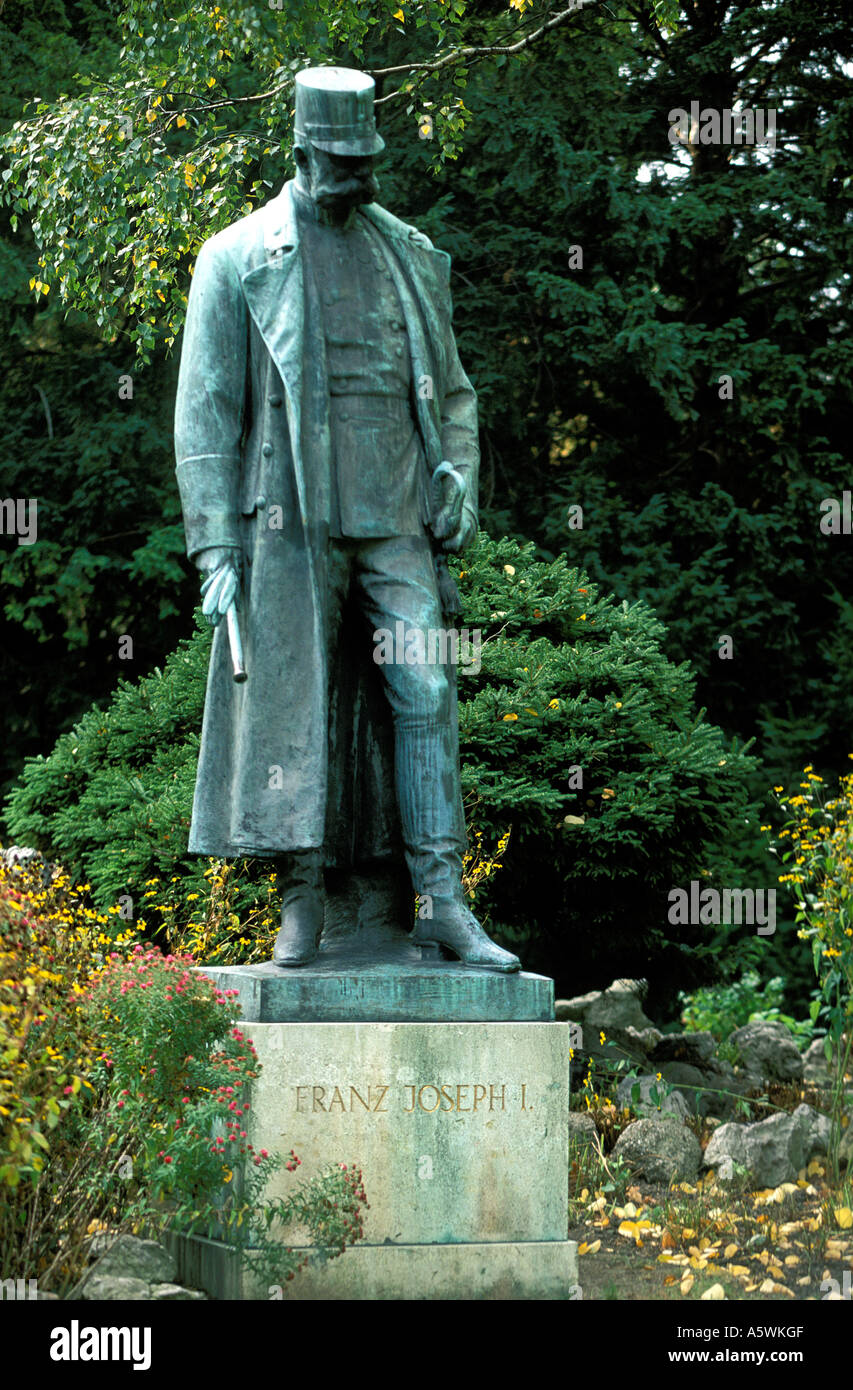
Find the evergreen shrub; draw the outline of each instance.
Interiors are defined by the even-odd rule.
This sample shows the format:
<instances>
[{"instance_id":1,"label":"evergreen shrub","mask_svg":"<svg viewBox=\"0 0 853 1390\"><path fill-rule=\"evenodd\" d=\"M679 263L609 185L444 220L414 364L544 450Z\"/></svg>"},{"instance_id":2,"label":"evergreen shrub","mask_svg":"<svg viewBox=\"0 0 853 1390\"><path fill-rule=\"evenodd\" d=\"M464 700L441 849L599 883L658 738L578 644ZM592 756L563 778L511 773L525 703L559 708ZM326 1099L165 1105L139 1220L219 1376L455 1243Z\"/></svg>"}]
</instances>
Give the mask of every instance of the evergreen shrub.
<instances>
[{"instance_id":1,"label":"evergreen shrub","mask_svg":"<svg viewBox=\"0 0 853 1390\"><path fill-rule=\"evenodd\" d=\"M702 963L715 944L706 927L672 928L667 919L668 891L697 877L734 887L735 848L758 821L746 787L755 761L693 708L694 677L687 663L674 664L663 654L664 629L646 604L614 601L561 556L548 564L535 560L533 545L481 536L456 566L473 664L458 669L462 785L469 825L503 861L500 872L480 875L473 895L499 936L522 949L525 966L555 975L562 991L604 985L621 972L688 987L708 970ZM217 961L267 958L277 909L267 860L224 866L187 857L187 843L210 643L209 631L199 628L156 672L135 684L123 680L106 710L92 709L47 757L30 758L8 801L7 822L17 840L36 846L91 882L95 905L112 908L127 895L146 934Z\"/></svg>"}]
</instances>

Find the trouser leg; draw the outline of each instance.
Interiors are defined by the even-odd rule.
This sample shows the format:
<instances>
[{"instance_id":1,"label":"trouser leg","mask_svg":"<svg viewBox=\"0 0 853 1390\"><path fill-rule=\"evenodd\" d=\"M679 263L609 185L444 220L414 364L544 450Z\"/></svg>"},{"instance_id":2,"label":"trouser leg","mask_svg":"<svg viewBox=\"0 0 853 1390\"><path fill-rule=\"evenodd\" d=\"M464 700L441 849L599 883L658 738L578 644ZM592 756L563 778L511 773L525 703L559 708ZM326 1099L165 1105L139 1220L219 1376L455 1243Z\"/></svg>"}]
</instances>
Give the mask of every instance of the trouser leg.
<instances>
[{"instance_id":1,"label":"trouser leg","mask_svg":"<svg viewBox=\"0 0 853 1390\"><path fill-rule=\"evenodd\" d=\"M429 632L437 633L443 627L431 551L426 538L404 537L361 544L356 580L363 608L374 631L393 635L392 659L379 662L394 724L395 786L407 863L415 893L453 892L461 880L465 833L453 723L456 711L446 664L435 660L406 660L407 641L409 657L418 655L420 633L425 657L429 655ZM374 650L382 654L381 638Z\"/></svg>"},{"instance_id":2,"label":"trouser leg","mask_svg":"<svg viewBox=\"0 0 853 1390\"><path fill-rule=\"evenodd\" d=\"M356 577L363 607L376 632L404 633L403 650L396 639L390 648L395 659L380 664L394 721L396 790L407 863L413 888L421 900L415 940L448 947L467 964L505 971L519 969L520 961L490 940L466 904L461 883L465 837L457 748L455 686L446 665L447 648L439 643L443 623L431 550L427 538L400 538L361 544ZM428 658L444 651L445 662ZM423 658L408 661L407 653Z\"/></svg>"}]
</instances>

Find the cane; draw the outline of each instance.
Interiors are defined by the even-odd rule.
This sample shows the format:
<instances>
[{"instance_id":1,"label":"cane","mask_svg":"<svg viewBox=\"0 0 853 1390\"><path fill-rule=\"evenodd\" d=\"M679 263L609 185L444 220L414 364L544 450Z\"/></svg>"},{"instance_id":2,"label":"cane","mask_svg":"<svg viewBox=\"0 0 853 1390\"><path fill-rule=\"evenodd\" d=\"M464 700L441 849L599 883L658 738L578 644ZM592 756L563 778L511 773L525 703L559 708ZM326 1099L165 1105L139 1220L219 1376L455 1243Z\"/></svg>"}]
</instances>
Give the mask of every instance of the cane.
<instances>
[{"instance_id":1,"label":"cane","mask_svg":"<svg viewBox=\"0 0 853 1390\"><path fill-rule=\"evenodd\" d=\"M225 613L233 671L233 678L236 683L242 683L247 680L248 674L245 667L239 623L235 603L233 599Z\"/></svg>"}]
</instances>

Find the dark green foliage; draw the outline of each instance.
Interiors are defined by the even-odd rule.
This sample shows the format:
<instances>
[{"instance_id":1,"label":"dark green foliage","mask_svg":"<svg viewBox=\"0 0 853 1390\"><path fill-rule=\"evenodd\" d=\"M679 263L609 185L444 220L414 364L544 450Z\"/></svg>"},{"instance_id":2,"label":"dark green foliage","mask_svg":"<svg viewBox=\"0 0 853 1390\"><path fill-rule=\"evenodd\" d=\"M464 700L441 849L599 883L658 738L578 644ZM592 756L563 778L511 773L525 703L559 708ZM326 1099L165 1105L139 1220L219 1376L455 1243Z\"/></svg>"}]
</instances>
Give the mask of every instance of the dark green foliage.
<instances>
[{"instance_id":1,"label":"dark green foliage","mask_svg":"<svg viewBox=\"0 0 853 1390\"><path fill-rule=\"evenodd\" d=\"M486 527L534 537L545 557L562 552L620 598L646 598L666 626L665 651L675 661L690 660L698 676L698 698L716 724L744 738L756 736L761 792L811 761L824 770L845 768L853 710L853 555L849 536L822 534L820 502L849 488L852 225L850 221L851 95L842 65L853 58L848 6L797 2L723 7L703 2L683 10L676 35L655 33L638 11L587 12L570 37L543 44L500 73L473 67L465 100L473 114L461 160L427 181L428 152L392 127L401 154L385 177L389 197L454 254L454 292L461 354L481 399ZM776 149L670 144L668 113L695 100L703 107L777 108ZM567 527L567 506L584 506L583 531ZM733 660L716 657L721 633L734 639ZM731 400L720 377L732 376Z\"/></svg>"},{"instance_id":2,"label":"dark green foliage","mask_svg":"<svg viewBox=\"0 0 853 1390\"><path fill-rule=\"evenodd\" d=\"M123 894L130 894L138 905L147 879L167 873L200 875L201 866L185 858L209 650L209 631L199 630L194 639L183 641L164 666L136 683L122 680L107 710L91 709L70 732L61 736L51 756L31 758L9 802L9 824L12 834L20 840L40 844L90 882L95 903L114 905Z\"/></svg>"},{"instance_id":3,"label":"dark green foliage","mask_svg":"<svg viewBox=\"0 0 853 1390\"><path fill-rule=\"evenodd\" d=\"M55 291L34 297L30 281L52 280L25 218L12 230L9 210L0 209L0 418L4 424L0 460L0 498L37 499L37 543L21 546L4 534L0 544L0 794L28 755L46 748L96 700L109 695L119 675L149 671L177 641L190 619L194 594L186 585L183 535L173 469L170 419L177 365L161 358L148 371L137 367L121 342L104 343L79 312L65 313ZM22 106L36 91L50 104L73 73L108 69L118 61L119 40L112 3L10 0L0 14L0 133L20 116ZM126 634L133 639L132 661L119 660L119 638ZM50 206L62 206L54 189Z\"/></svg>"},{"instance_id":4,"label":"dark green foliage","mask_svg":"<svg viewBox=\"0 0 853 1390\"><path fill-rule=\"evenodd\" d=\"M459 670L461 750L469 823L482 831L488 848L510 827L513 833L503 869L489 880L491 918L509 939L523 941L526 965L552 971L567 989L594 982L604 934L610 973L676 974L682 984L694 974L683 952L711 939L699 928L676 942L666 916L668 890L706 872L730 884L729 841L755 821L744 787L752 760L698 716L693 707L693 678L686 664L675 666L661 652L662 627L645 604L615 603L562 558L548 565L533 559L533 546L481 538L461 571L466 625L480 651L481 670ZM199 913L183 906L188 889L204 893L203 863L186 860L186 847L210 638L202 630L169 658L163 670L133 685L123 682L106 712L92 710L47 758L31 759L8 805L8 823L18 840L37 844L90 881L96 902L106 908L127 893L139 901L150 879L162 880L155 906L181 905L177 918ZM265 893L267 865L244 865L248 891L240 906ZM158 919L145 912L149 932Z\"/></svg>"}]
</instances>

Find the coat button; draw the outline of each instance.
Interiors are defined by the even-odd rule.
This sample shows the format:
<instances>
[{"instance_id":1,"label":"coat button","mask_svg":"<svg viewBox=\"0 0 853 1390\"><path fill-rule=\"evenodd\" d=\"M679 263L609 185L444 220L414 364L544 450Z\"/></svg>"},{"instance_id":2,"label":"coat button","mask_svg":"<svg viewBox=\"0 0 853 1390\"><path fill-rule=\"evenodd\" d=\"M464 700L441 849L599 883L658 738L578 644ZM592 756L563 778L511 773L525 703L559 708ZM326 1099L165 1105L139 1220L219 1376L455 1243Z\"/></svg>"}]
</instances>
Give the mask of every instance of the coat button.
<instances>
[{"instance_id":1,"label":"coat button","mask_svg":"<svg viewBox=\"0 0 853 1390\"><path fill-rule=\"evenodd\" d=\"M256 499L255 505L258 510L265 510L267 502L265 495L259 495Z\"/></svg>"},{"instance_id":2,"label":"coat button","mask_svg":"<svg viewBox=\"0 0 853 1390\"><path fill-rule=\"evenodd\" d=\"M401 357L403 354L403 347L398 345L395 349L395 353L397 357Z\"/></svg>"},{"instance_id":3,"label":"coat button","mask_svg":"<svg viewBox=\"0 0 853 1390\"><path fill-rule=\"evenodd\" d=\"M339 420L346 421L350 418L347 412L340 412L338 416Z\"/></svg>"},{"instance_id":4,"label":"coat button","mask_svg":"<svg viewBox=\"0 0 853 1390\"><path fill-rule=\"evenodd\" d=\"M269 404L274 407L280 407L282 404L282 397L277 394L269 397Z\"/></svg>"},{"instance_id":5,"label":"coat button","mask_svg":"<svg viewBox=\"0 0 853 1390\"><path fill-rule=\"evenodd\" d=\"M262 451L263 455L268 458L272 456L273 452L273 446L269 443L264 443Z\"/></svg>"}]
</instances>

